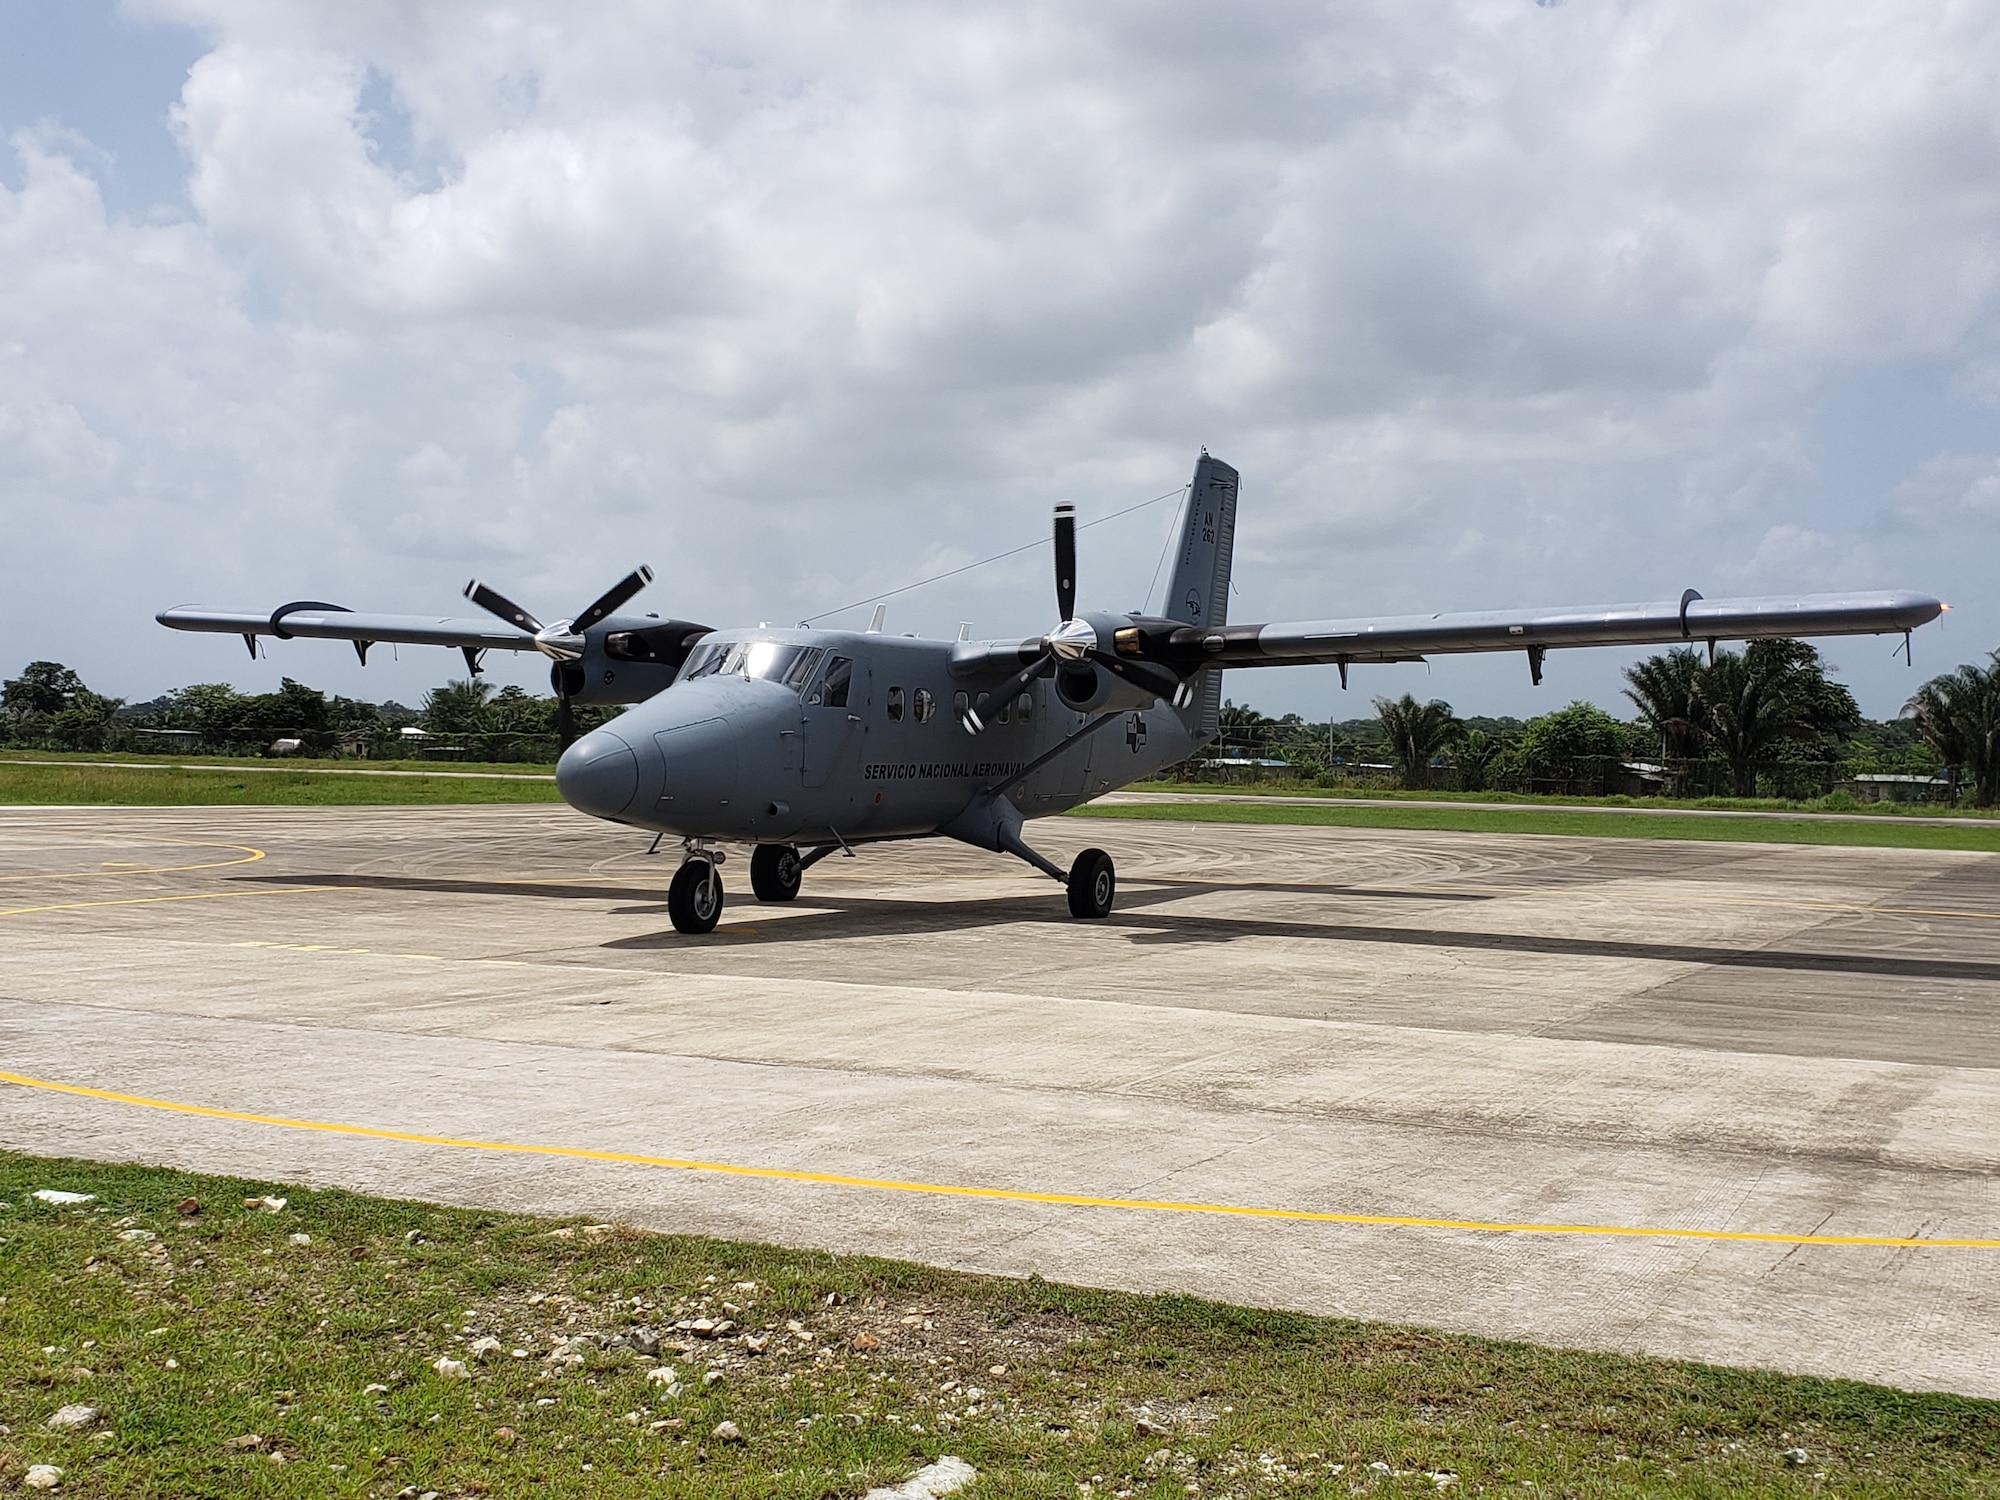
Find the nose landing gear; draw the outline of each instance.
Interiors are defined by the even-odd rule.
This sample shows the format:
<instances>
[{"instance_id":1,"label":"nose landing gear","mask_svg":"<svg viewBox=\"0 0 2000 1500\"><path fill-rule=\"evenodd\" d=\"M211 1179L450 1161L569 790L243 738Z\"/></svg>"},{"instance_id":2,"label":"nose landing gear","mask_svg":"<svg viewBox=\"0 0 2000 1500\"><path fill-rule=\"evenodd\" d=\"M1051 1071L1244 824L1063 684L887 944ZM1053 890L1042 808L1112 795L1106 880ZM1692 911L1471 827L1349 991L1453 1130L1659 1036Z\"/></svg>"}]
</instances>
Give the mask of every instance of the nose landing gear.
<instances>
[{"instance_id":1,"label":"nose landing gear","mask_svg":"<svg viewBox=\"0 0 2000 1500\"><path fill-rule=\"evenodd\" d=\"M724 893L716 862L705 854L692 854L678 869L669 887L668 908L670 919L675 929L683 934L700 935L712 932L717 925L724 905Z\"/></svg>"}]
</instances>

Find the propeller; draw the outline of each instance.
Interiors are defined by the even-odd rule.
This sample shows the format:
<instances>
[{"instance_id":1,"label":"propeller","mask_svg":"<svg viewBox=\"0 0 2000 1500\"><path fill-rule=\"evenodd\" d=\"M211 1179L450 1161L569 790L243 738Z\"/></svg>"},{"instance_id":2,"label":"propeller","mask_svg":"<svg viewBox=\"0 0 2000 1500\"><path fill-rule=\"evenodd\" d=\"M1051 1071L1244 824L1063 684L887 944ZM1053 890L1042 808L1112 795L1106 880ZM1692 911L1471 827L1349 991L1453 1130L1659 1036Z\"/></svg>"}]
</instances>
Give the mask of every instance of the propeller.
<instances>
[{"instance_id":1,"label":"propeller","mask_svg":"<svg viewBox=\"0 0 2000 1500\"><path fill-rule=\"evenodd\" d=\"M535 615L476 578L467 584L463 594L475 604L533 637L536 649L556 663L551 675L557 699L557 730L560 746L565 749L577 738L571 695L583 687L582 673L571 665L582 657L585 647L584 633L613 614L655 577L650 566L640 565L573 618L544 625Z\"/></svg>"},{"instance_id":2,"label":"propeller","mask_svg":"<svg viewBox=\"0 0 2000 1500\"><path fill-rule=\"evenodd\" d=\"M1010 701L1036 679L1050 672L1088 671L1084 663L1094 663L1158 696L1183 707L1187 694L1186 683L1170 669L1157 664L1121 658L1098 649L1096 629L1075 617L1076 579L1076 527L1074 506L1066 501L1055 506L1053 528L1056 592L1061 621L1056 630L1043 638L1041 655L997 687L981 695L960 717L968 734L981 734L997 709Z\"/></svg>"}]
</instances>

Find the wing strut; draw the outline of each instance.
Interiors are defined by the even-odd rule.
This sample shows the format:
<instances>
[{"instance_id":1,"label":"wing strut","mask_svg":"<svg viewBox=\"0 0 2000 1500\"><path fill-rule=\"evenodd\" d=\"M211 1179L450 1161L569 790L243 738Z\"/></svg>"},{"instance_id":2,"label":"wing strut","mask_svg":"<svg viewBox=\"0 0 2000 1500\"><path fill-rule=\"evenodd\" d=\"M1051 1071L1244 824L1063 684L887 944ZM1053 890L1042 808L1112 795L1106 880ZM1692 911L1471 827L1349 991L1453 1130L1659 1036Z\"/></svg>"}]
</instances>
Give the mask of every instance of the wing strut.
<instances>
[{"instance_id":1,"label":"wing strut","mask_svg":"<svg viewBox=\"0 0 2000 1500\"><path fill-rule=\"evenodd\" d=\"M980 794L982 799L990 799L999 794L1005 786L1022 781L1082 740L1114 720L1122 717L1128 710L1119 709L1102 713L1001 782L988 787Z\"/></svg>"}]
</instances>

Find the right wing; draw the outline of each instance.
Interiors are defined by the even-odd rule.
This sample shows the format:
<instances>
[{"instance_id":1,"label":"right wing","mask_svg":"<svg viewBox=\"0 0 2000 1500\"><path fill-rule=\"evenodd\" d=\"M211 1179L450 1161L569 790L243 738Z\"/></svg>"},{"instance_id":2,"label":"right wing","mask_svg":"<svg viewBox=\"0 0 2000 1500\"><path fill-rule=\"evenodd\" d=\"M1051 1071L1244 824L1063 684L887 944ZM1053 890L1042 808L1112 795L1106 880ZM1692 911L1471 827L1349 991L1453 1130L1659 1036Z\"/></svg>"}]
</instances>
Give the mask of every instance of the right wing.
<instances>
[{"instance_id":1,"label":"right wing","mask_svg":"<svg viewBox=\"0 0 2000 1500\"><path fill-rule=\"evenodd\" d=\"M360 652L377 643L402 643L453 647L476 652L490 649L538 651L535 636L493 620L360 613L317 601L299 601L266 614L213 611L187 605L163 610L155 617L160 624L179 630L240 635L254 651L257 637L334 639L354 642Z\"/></svg>"}]
</instances>

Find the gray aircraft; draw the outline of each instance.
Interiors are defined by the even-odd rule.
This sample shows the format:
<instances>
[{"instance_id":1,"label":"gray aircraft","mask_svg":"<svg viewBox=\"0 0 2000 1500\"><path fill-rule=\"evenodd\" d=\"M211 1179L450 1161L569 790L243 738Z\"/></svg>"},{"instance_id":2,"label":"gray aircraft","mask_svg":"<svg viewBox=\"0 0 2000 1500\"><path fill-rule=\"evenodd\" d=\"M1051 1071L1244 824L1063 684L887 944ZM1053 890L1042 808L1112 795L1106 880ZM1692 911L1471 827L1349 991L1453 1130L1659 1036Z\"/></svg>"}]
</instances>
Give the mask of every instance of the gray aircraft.
<instances>
[{"instance_id":1,"label":"gray aircraft","mask_svg":"<svg viewBox=\"0 0 2000 1500\"><path fill-rule=\"evenodd\" d=\"M1296 664L1355 664L1422 661L1428 654L1521 651L1537 684L1554 648L1682 643L1909 631L1938 617L1942 603L1914 592L1883 592L1706 600L1690 588L1676 600L1635 605L1230 625L1227 621L1239 474L1202 450L1183 504L1178 550L1162 615L1076 611L1075 511L1055 507L1056 628L1026 639L936 641L882 634L882 609L867 632L767 628L715 630L689 621L617 613L653 576L642 566L575 617L547 624L479 581L465 595L501 621L364 614L319 601L295 601L265 615L170 608L156 618L173 629L241 634L255 655L258 636L349 640L362 658L381 641L458 647L474 672L486 650L537 651L549 657L565 746L555 773L561 797L583 813L681 839L685 856L669 887L669 916L681 933L709 933L722 914L724 845L750 845L750 886L761 901L790 901L813 863L873 842L943 835L1019 858L1064 885L1074 917L1105 917L1117 883L1111 856L1093 847L1065 870L1025 843L1024 821L1062 812L1182 760L1218 735L1223 670ZM620 717L573 740L571 705L632 705Z\"/></svg>"}]
</instances>

